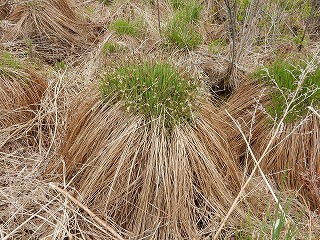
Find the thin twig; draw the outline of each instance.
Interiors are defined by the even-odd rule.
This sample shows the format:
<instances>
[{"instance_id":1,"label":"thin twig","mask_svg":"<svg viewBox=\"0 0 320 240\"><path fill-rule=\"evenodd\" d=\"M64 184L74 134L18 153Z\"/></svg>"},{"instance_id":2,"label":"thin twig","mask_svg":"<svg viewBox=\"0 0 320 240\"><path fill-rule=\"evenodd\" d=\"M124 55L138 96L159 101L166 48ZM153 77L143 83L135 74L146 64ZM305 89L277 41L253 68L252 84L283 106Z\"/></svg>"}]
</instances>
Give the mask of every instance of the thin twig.
<instances>
[{"instance_id":1,"label":"thin twig","mask_svg":"<svg viewBox=\"0 0 320 240\"><path fill-rule=\"evenodd\" d=\"M50 184L48 185L57 191L62 194L75 204L85 211L86 212L97 222L113 235L116 239L117 240L124 240L117 232L117 231L107 224L83 204L76 199L65 190L57 186L52 183L48 183Z\"/></svg>"},{"instance_id":2,"label":"thin twig","mask_svg":"<svg viewBox=\"0 0 320 240\"><path fill-rule=\"evenodd\" d=\"M228 11L229 19L229 28L231 32L232 47L231 54L231 61L229 65L227 75L224 82L224 87L230 86L230 80L232 79L233 83L235 81L233 72L234 72L236 56L236 10L236 1L233 2L233 6L232 7L229 0L224 0L225 3Z\"/></svg>"}]
</instances>

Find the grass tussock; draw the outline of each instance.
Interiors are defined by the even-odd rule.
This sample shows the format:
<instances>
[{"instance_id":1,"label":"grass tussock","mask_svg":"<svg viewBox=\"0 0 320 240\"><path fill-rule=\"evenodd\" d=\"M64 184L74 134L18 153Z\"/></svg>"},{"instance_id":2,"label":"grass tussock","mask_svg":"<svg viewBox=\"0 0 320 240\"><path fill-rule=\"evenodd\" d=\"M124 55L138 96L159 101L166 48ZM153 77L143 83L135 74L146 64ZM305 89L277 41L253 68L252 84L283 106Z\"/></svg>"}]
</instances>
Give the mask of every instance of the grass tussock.
<instances>
[{"instance_id":1,"label":"grass tussock","mask_svg":"<svg viewBox=\"0 0 320 240\"><path fill-rule=\"evenodd\" d=\"M320 168L319 134L320 130L319 119L316 115L311 115L305 119L298 125L291 123L285 125L275 141L272 145L272 149L266 156L264 161L260 164L265 173L272 174L279 186L283 185L284 189L294 190L298 191L298 194L303 197L304 201L308 203L313 210L320 206L319 184ZM267 144L265 139L269 139L272 132L269 128L257 139L253 146L258 155L262 153L263 149Z\"/></svg>"},{"instance_id":2,"label":"grass tussock","mask_svg":"<svg viewBox=\"0 0 320 240\"><path fill-rule=\"evenodd\" d=\"M163 29L164 38L167 44L176 47L183 49L192 49L200 45L202 41L202 37L197 28L196 25L198 23L200 16L201 8L200 4L196 1L191 1L186 4L182 6L174 12L173 18L169 19L166 25Z\"/></svg>"},{"instance_id":3,"label":"grass tussock","mask_svg":"<svg viewBox=\"0 0 320 240\"><path fill-rule=\"evenodd\" d=\"M281 129L275 140L272 144L272 149L261 163L261 168L267 173L273 173L276 181L279 185L283 184L286 189L292 189L298 191L313 209L319 207L320 200L319 189L319 184L320 168L319 161L320 157L319 146L319 118L307 108L311 106L319 110L320 91L319 78L320 73L318 64L301 62L297 64L276 61L275 63L265 70L264 77L265 82L269 85L268 92L269 103L264 104L266 117L263 121L265 125L265 130L257 137L257 141L253 144L258 154L262 154L273 132L274 126L282 117L284 120ZM259 74L263 74L260 69Z\"/></svg>"},{"instance_id":4,"label":"grass tussock","mask_svg":"<svg viewBox=\"0 0 320 240\"><path fill-rule=\"evenodd\" d=\"M271 174L277 184L287 190L297 190L313 209L319 207L319 178L320 174L319 161L320 157L318 140L319 136L319 119L314 115L310 114L306 108L312 104L318 104L317 95L318 91L314 84L317 84L317 78L312 78L318 74L316 69L314 73L307 74L305 81L294 102L294 108L290 108L290 112L286 115L285 122L275 140L272 144L271 149L260 164L261 169L267 174ZM293 86L295 88L300 75L293 75L292 71L274 68L272 72L276 79L271 83L273 87L271 90L267 83L255 82L240 85L222 107L225 110L238 121L258 158L262 154L273 135L273 130L270 124L270 116L274 117L273 121L277 121L281 118L286 106L284 101L288 102L287 96L292 96ZM228 132L232 132L230 139L232 143L233 151L237 152L241 164L249 173L254 164L251 158L246 145L238 129L234 127L234 123L226 116L229 126ZM280 95L281 87L283 91L291 91L291 95L287 92L286 95ZM289 65L293 70L297 71L301 74L300 70L291 65ZM277 110L281 116L274 115ZM312 94L306 94L307 91L314 93ZM286 79L281 74L287 75ZM273 86L277 83L277 89ZM307 100L304 96L308 96ZM281 98L282 102L278 99Z\"/></svg>"},{"instance_id":5,"label":"grass tussock","mask_svg":"<svg viewBox=\"0 0 320 240\"><path fill-rule=\"evenodd\" d=\"M317 1L293 0L288 1L272 0L259 1L237 0L235 6L230 1L164 0L122 1L0 0L0 48L10 52L1 52L0 59L0 238L4 240L13 239L96 239L238 239L300 239L307 240L320 239L319 197L319 106L318 85L319 71L300 60L272 62L278 59L305 59L312 55L319 64L319 34L317 35L319 12ZM268 66L250 81L246 76L262 65ZM97 38L96 26L105 26L103 36ZM290 112L285 112L291 100Z\"/></svg>"},{"instance_id":6,"label":"grass tussock","mask_svg":"<svg viewBox=\"0 0 320 240\"><path fill-rule=\"evenodd\" d=\"M98 90L92 90L80 97L73 112L69 117L66 137L61 152L65 162L67 177L67 181L76 187L80 194L79 198L101 217L111 219L129 232L131 237L140 239L144 237L149 237L153 239L169 239L200 238L212 232L212 224L216 224L216 219L225 214L236 192L240 188L241 176L238 165L234 161L223 132L224 122L215 115L215 109L207 103L203 103L199 110L199 115L194 124L182 125L177 124L173 125L170 134L162 126L161 121L156 119L151 124L149 118L134 112L126 113L124 101L110 97L108 102L102 100ZM233 218L233 222L244 214L239 208Z\"/></svg>"},{"instance_id":7,"label":"grass tussock","mask_svg":"<svg viewBox=\"0 0 320 240\"><path fill-rule=\"evenodd\" d=\"M88 50L95 40L94 26L86 21L76 14L68 1L52 0L29 0L16 4L12 12L7 19L13 24L7 28L1 41L7 49L18 51L33 57L40 57L50 63L62 60L71 55L78 55Z\"/></svg>"},{"instance_id":8,"label":"grass tussock","mask_svg":"<svg viewBox=\"0 0 320 240\"><path fill-rule=\"evenodd\" d=\"M0 117L0 129L5 128L15 124L25 122L34 116L33 110L37 109L44 93L47 87L46 81L35 73L31 66L25 65L7 52L1 52L0 61L0 109L2 113Z\"/></svg>"}]
</instances>

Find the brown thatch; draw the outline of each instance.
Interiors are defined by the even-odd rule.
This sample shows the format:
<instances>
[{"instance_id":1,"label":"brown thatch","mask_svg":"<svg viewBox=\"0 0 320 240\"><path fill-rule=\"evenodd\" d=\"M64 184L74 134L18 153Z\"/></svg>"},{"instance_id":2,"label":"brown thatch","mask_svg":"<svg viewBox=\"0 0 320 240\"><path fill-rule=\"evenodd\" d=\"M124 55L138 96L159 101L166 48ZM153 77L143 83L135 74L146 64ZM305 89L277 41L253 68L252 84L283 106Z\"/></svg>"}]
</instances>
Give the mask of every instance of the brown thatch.
<instances>
[{"instance_id":1,"label":"brown thatch","mask_svg":"<svg viewBox=\"0 0 320 240\"><path fill-rule=\"evenodd\" d=\"M0 129L5 128L11 126L15 124L26 122L34 116L34 112L33 111L37 109L40 102L42 96L47 86L47 84L45 80L37 75L33 69L29 66L24 66L22 65L16 68L12 66L8 65L4 65L0 64Z\"/></svg>"},{"instance_id":2,"label":"brown thatch","mask_svg":"<svg viewBox=\"0 0 320 240\"><path fill-rule=\"evenodd\" d=\"M247 148L246 144L240 132L230 118L227 113L227 112L235 119L239 122L243 131L246 135L248 140L252 143L257 142L258 137L266 136L267 132L265 122L265 115L262 109L268 102L269 98L267 95L267 89L262 85L253 80L245 81L237 88L235 90L227 101L220 108L221 112L219 114L224 118L227 123L228 128L224 130L228 133L228 137L234 152L238 156L242 159L244 159Z\"/></svg>"},{"instance_id":3,"label":"brown thatch","mask_svg":"<svg viewBox=\"0 0 320 240\"><path fill-rule=\"evenodd\" d=\"M0 20L6 19L9 15L11 10L11 7L9 3L9 0L0 0Z\"/></svg>"},{"instance_id":4,"label":"brown thatch","mask_svg":"<svg viewBox=\"0 0 320 240\"><path fill-rule=\"evenodd\" d=\"M121 102L114 105L102 104L99 93L95 90L90 90L76 102L69 119L66 137L62 149L62 155L66 164L67 181L76 187L80 194L79 199L89 206L94 212L104 218L113 220L120 226L130 232L132 237L136 238L161 239L199 239L213 232L219 219L225 215L234 198L234 194L240 189L240 170L231 152L223 130L224 122L215 113L216 109L208 103L204 103L199 117L194 126L175 127L171 134L164 132L162 126L156 123L148 123L140 116L128 116L123 109ZM237 222L242 212L238 209L230 222Z\"/></svg>"},{"instance_id":5,"label":"brown thatch","mask_svg":"<svg viewBox=\"0 0 320 240\"><path fill-rule=\"evenodd\" d=\"M274 178L278 185L283 190L299 190L299 192L312 207L319 207L320 197L320 123L316 116L313 115L296 128L296 124L286 124L272 145L270 152L262 161L260 165L264 173ZM254 82L243 83L234 93L221 109L226 110L239 122L250 143L257 160L266 148L273 134L272 128L263 109L270 103L268 95L269 89ZM249 170L253 168L254 163L247 151L247 147L239 131L228 116L223 116L229 123L229 129L225 130L229 132L229 140L234 151L240 158L240 164Z\"/></svg>"},{"instance_id":6,"label":"brown thatch","mask_svg":"<svg viewBox=\"0 0 320 240\"><path fill-rule=\"evenodd\" d=\"M62 60L71 55L77 55L83 53L88 50L96 38L94 31L94 25L87 22L76 14L70 5L70 1L56 0L30 0L17 3L8 18L13 23L12 27L7 28L1 41L7 49L15 51L21 51L41 57L50 63Z\"/></svg>"},{"instance_id":7,"label":"brown thatch","mask_svg":"<svg viewBox=\"0 0 320 240\"><path fill-rule=\"evenodd\" d=\"M320 122L318 117L313 115L301 123L298 127L294 124L286 124L274 143L270 152L261 163L261 168L267 173L274 174L274 177L279 185L284 189L288 189L299 190L299 192L306 202L310 204L311 208L318 208L320 205ZM262 154L267 144L267 140L271 138L272 132L269 127L268 135L263 134L259 137L254 145L254 148L258 156Z\"/></svg>"}]
</instances>

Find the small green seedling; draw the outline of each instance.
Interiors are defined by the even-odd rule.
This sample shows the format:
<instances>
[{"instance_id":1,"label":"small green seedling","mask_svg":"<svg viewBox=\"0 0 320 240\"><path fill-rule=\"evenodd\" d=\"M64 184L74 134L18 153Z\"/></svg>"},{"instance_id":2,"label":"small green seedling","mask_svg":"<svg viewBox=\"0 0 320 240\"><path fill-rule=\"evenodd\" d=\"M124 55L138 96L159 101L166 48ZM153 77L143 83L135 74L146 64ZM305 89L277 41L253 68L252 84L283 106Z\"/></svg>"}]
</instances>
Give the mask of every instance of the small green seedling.
<instances>
[{"instance_id":1,"label":"small green seedling","mask_svg":"<svg viewBox=\"0 0 320 240\"><path fill-rule=\"evenodd\" d=\"M104 55L110 54L116 52L117 46L115 43L109 42L105 42L103 45L101 50Z\"/></svg>"}]
</instances>

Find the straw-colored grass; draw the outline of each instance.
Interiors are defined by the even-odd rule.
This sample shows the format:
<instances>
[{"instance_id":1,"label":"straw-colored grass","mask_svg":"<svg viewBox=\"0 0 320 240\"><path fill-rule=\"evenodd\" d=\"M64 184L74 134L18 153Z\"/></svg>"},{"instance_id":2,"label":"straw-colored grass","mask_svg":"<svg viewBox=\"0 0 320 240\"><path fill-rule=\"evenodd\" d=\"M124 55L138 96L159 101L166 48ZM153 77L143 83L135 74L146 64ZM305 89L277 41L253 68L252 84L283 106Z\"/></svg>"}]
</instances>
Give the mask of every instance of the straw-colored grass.
<instances>
[{"instance_id":1,"label":"straw-colored grass","mask_svg":"<svg viewBox=\"0 0 320 240\"><path fill-rule=\"evenodd\" d=\"M225 4L229 1L137 0L102 1L72 0L10 0L5 8L0 8L0 20L0 49L5 49L11 53L0 66L0 134L0 239L40 239L44 240L67 239L93 239L97 240L116 239L287 239L320 240L319 195L319 108L315 105L305 104L307 119L300 118L296 124L278 124L279 118L272 125L266 115L271 113L264 108L272 103L267 87L244 77L261 64L268 64L278 57L291 54L297 59L314 52L319 63L319 43L310 35L312 22L308 26L305 15L298 7L289 13L283 8L283 1L238 1L235 31L236 51L233 78L228 82L228 66L231 62L232 35ZM206 89L183 88L170 89L153 84L156 78L147 66L144 72L149 85L135 84L128 71L113 71L133 62L139 64L151 61L161 67L163 62L169 62L195 80L206 81L215 94L210 101ZM188 23L190 30L179 33L192 37L191 28L201 35L201 41L192 47L177 48L173 40L167 48L166 28L171 24L173 30L184 29L180 22ZM143 22L142 34L135 36L120 34L109 28L118 19L133 22ZM85 17L106 29L103 38L96 41L95 27ZM295 50L303 29L307 31L300 54ZM195 94L204 93L201 97L186 100L188 90ZM113 82L102 93L102 79ZM184 77L172 75L174 84L184 81ZM22 56L24 63L11 58L11 54ZM47 82L41 79L39 69L45 72ZM188 105L192 105L191 111L179 111ZM224 83L237 87L224 90ZM120 84L114 74L123 74ZM196 8L187 8L190 3L195 3ZM38 66L30 67L30 59ZM152 108L160 104L166 104L160 108Z\"/></svg>"},{"instance_id":2,"label":"straw-colored grass","mask_svg":"<svg viewBox=\"0 0 320 240\"><path fill-rule=\"evenodd\" d=\"M224 123L219 117L215 117L215 108L208 103L203 103L198 117L194 125L175 125L170 134L163 128L160 121L151 123L141 115L126 113L123 103L119 102L111 104L102 101L99 92L93 89L89 89L79 97L68 121L67 133L61 152L66 164L67 183L75 187L80 194L79 199L102 218L111 219L129 232L131 237L137 238L166 239L201 238L212 232L212 227L216 224L216 220L224 216L235 194L240 187L240 170L234 159L223 131ZM239 209L232 221L237 221L243 214Z\"/></svg>"},{"instance_id":3,"label":"straw-colored grass","mask_svg":"<svg viewBox=\"0 0 320 240\"><path fill-rule=\"evenodd\" d=\"M89 23L76 14L70 4L70 1L52 0L29 0L17 3L8 18L12 25L7 28L1 41L7 49L27 54L33 57L38 56L50 63L65 59L68 55L78 55L87 51L95 40L94 25Z\"/></svg>"},{"instance_id":4,"label":"straw-colored grass","mask_svg":"<svg viewBox=\"0 0 320 240\"><path fill-rule=\"evenodd\" d=\"M0 4L0 20L6 19L10 13L11 9L11 7L9 3L9 1L1 1Z\"/></svg>"},{"instance_id":5,"label":"straw-colored grass","mask_svg":"<svg viewBox=\"0 0 320 240\"><path fill-rule=\"evenodd\" d=\"M273 143L271 149L260 164L261 168L265 174L270 175L283 190L294 190L298 192L310 206L314 209L319 206L319 180L320 172L319 161L320 157L319 148L319 120L315 114L311 114L306 119L293 123L285 123ZM270 88L260 83L250 82L252 83L243 84L234 92L222 108L224 109L239 122L252 147L257 159L262 154L269 142L273 134L274 129L271 128L268 112L263 109L268 105L270 112L272 102L270 99ZM247 147L238 129L234 128L234 123L230 122L229 132L233 132L230 139L232 143L233 149L239 157L240 163L248 173L252 170L254 163L247 151Z\"/></svg>"},{"instance_id":6,"label":"straw-colored grass","mask_svg":"<svg viewBox=\"0 0 320 240\"><path fill-rule=\"evenodd\" d=\"M297 190L299 195L303 197L305 202L309 204L312 209L318 208L320 203L319 187L320 165L319 133L320 131L319 119L315 115L311 115L300 124L289 124L285 125L272 146L272 150L268 154L265 159L261 164L261 167L266 174L272 174L280 186L282 185L284 189L290 189ZM257 154L261 154L266 143L265 139L269 138L272 131L270 130L265 134L260 135L254 145L254 148Z\"/></svg>"},{"instance_id":7,"label":"straw-colored grass","mask_svg":"<svg viewBox=\"0 0 320 240\"><path fill-rule=\"evenodd\" d=\"M1 52L0 61L0 109L1 113L0 118L0 128L5 128L15 124L25 122L30 119L35 115L33 111L39 108L39 104L47 86L46 81L33 70L32 66L23 64L8 53L6 52Z\"/></svg>"}]
</instances>

